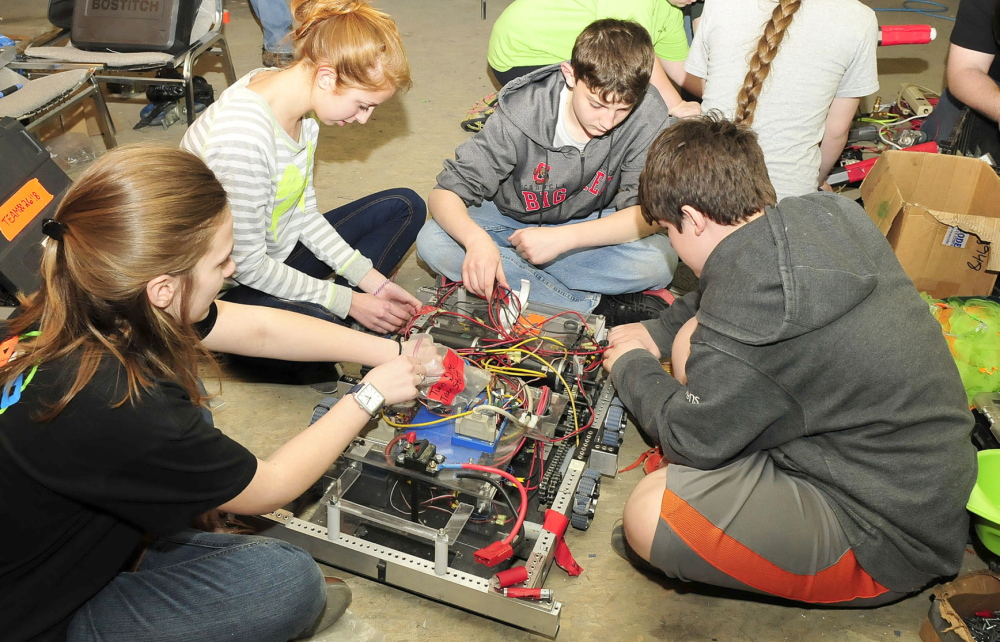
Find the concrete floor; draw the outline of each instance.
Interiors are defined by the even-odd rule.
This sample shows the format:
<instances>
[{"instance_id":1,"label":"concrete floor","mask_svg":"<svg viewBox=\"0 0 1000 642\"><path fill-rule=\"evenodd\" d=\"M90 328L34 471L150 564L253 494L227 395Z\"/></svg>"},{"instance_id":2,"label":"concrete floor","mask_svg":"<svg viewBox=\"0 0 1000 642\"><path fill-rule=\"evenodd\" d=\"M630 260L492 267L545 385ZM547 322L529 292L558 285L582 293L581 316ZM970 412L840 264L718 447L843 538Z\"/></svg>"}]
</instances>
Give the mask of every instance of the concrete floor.
<instances>
[{"instance_id":1,"label":"concrete floor","mask_svg":"<svg viewBox=\"0 0 1000 642\"><path fill-rule=\"evenodd\" d=\"M839 610L797 607L735 599L689 585L651 579L633 570L610 549L608 536L626 497L642 473L634 471L604 481L598 515L588 533L570 530L567 541L586 573L571 579L554 566L547 583L563 606L560 640L815 641L919 640L917 632L929 609L929 592L875 610ZM414 89L379 106L366 127L322 128L316 170L318 200L325 210L389 186L407 186L427 195L444 160L468 135L458 127L468 108L493 89L486 75L486 50L491 24L509 1L490 0L486 20L480 20L480 3L475 0L377 0L376 4L394 17L403 33L414 79ZM361 578L346 575L355 597L349 615L328 640L455 640L479 639L535 640L538 636ZM306 426L320 395L308 387L247 382L228 372L223 381L216 423L262 458ZM937 90L942 87L950 21L908 13L878 13L880 24L928 23L939 29L938 41L929 45L879 49L880 93L885 102L895 100L901 82L912 82ZM238 76L260 65L261 33L245 0L226 0L231 17L227 35ZM184 132L183 123L167 129L131 130L145 99L109 102L122 142L153 141L176 146ZM38 0L0 0L0 34L30 35L45 29L45 3ZM432 283L432 277L410 253L398 278L408 289ZM645 447L632 427L621 459L630 463ZM220 92L226 85L219 66L201 66L198 71ZM899 7L895 0L868 1L872 7ZM984 566L969 549L967 570ZM953 17L959 0L941 0Z\"/></svg>"}]
</instances>

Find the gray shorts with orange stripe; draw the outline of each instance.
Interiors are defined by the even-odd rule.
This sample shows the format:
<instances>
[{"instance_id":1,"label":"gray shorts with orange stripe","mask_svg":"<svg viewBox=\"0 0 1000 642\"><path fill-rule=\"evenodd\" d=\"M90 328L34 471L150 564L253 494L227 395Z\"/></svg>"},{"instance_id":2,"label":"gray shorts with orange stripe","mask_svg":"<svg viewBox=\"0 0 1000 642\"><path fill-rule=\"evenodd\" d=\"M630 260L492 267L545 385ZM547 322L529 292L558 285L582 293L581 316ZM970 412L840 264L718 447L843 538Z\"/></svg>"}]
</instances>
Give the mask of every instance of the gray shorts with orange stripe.
<instances>
[{"instance_id":1,"label":"gray shorts with orange stripe","mask_svg":"<svg viewBox=\"0 0 1000 642\"><path fill-rule=\"evenodd\" d=\"M859 566L844 532L825 498L809 483L778 468L766 453L760 452L716 470L705 471L674 464L667 466L666 485L649 561L671 577L811 603L862 606L884 604L906 596L881 586Z\"/></svg>"}]
</instances>

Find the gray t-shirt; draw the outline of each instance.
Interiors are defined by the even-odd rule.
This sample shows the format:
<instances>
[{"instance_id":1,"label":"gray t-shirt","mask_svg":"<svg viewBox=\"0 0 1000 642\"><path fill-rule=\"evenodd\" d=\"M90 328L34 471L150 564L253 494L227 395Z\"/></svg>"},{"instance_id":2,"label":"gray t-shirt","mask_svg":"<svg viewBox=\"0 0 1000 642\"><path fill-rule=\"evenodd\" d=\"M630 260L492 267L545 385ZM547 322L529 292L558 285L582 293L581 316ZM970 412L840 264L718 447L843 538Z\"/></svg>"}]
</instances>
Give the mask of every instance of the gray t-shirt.
<instances>
[{"instance_id":1,"label":"gray t-shirt","mask_svg":"<svg viewBox=\"0 0 1000 642\"><path fill-rule=\"evenodd\" d=\"M821 159L820 148L827 116L834 98L864 97L878 90L876 60L877 24L874 12L856 0L805 0L795 14L776 55L758 101L753 124L763 150L770 177L779 198L804 194L817 189ZM704 113L716 108L731 119L735 111L737 96L748 70L748 61L776 4L776 0L708 0L685 66L686 71L706 80L702 106Z\"/></svg>"}]
</instances>

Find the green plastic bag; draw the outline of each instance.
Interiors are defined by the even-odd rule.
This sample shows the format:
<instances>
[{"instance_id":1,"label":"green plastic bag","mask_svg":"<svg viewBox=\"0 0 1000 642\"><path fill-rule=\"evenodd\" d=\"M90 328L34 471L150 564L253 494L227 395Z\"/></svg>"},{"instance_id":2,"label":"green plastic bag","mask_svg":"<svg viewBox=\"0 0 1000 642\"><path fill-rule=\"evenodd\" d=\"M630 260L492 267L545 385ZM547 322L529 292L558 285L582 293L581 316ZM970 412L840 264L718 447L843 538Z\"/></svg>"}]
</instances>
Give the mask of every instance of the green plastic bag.
<instances>
[{"instance_id":1,"label":"green plastic bag","mask_svg":"<svg viewBox=\"0 0 1000 642\"><path fill-rule=\"evenodd\" d=\"M943 332L959 371L970 402L977 393L1000 391L1000 302L990 298L968 297L954 297L942 300L934 299L922 291L921 296L928 302L932 315L941 323Z\"/></svg>"}]
</instances>

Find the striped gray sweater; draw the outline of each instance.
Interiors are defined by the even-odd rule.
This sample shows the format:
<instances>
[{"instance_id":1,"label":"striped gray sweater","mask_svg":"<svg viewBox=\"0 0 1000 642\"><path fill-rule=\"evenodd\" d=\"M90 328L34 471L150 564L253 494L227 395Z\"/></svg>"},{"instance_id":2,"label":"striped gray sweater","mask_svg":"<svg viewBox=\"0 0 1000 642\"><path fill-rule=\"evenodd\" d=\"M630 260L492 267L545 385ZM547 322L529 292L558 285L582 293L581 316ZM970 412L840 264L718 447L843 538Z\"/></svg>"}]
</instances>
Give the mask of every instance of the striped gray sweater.
<instances>
[{"instance_id":1,"label":"striped gray sweater","mask_svg":"<svg viewBox=\"0 0 1000 642\"><path fill-rule=\"evenodd\" d=\"M299 140L295 141L279 126L268 104L261 96L247 88L250 78L260 70L255 70L227 89L189 128L181 143L181 147L202 157L226 189L234 223L235 246L232 257L237 265L233 278L239 283L283 299L318 303L342 318L347 316L351 302L351 290L328 281L314 278L283 264L299 241L352 285L357 284L372 267L372 262L346 243L318 211L313 180L313 164L319 124L312 118L303 118Z\"/></svg>"}]
</instances>

